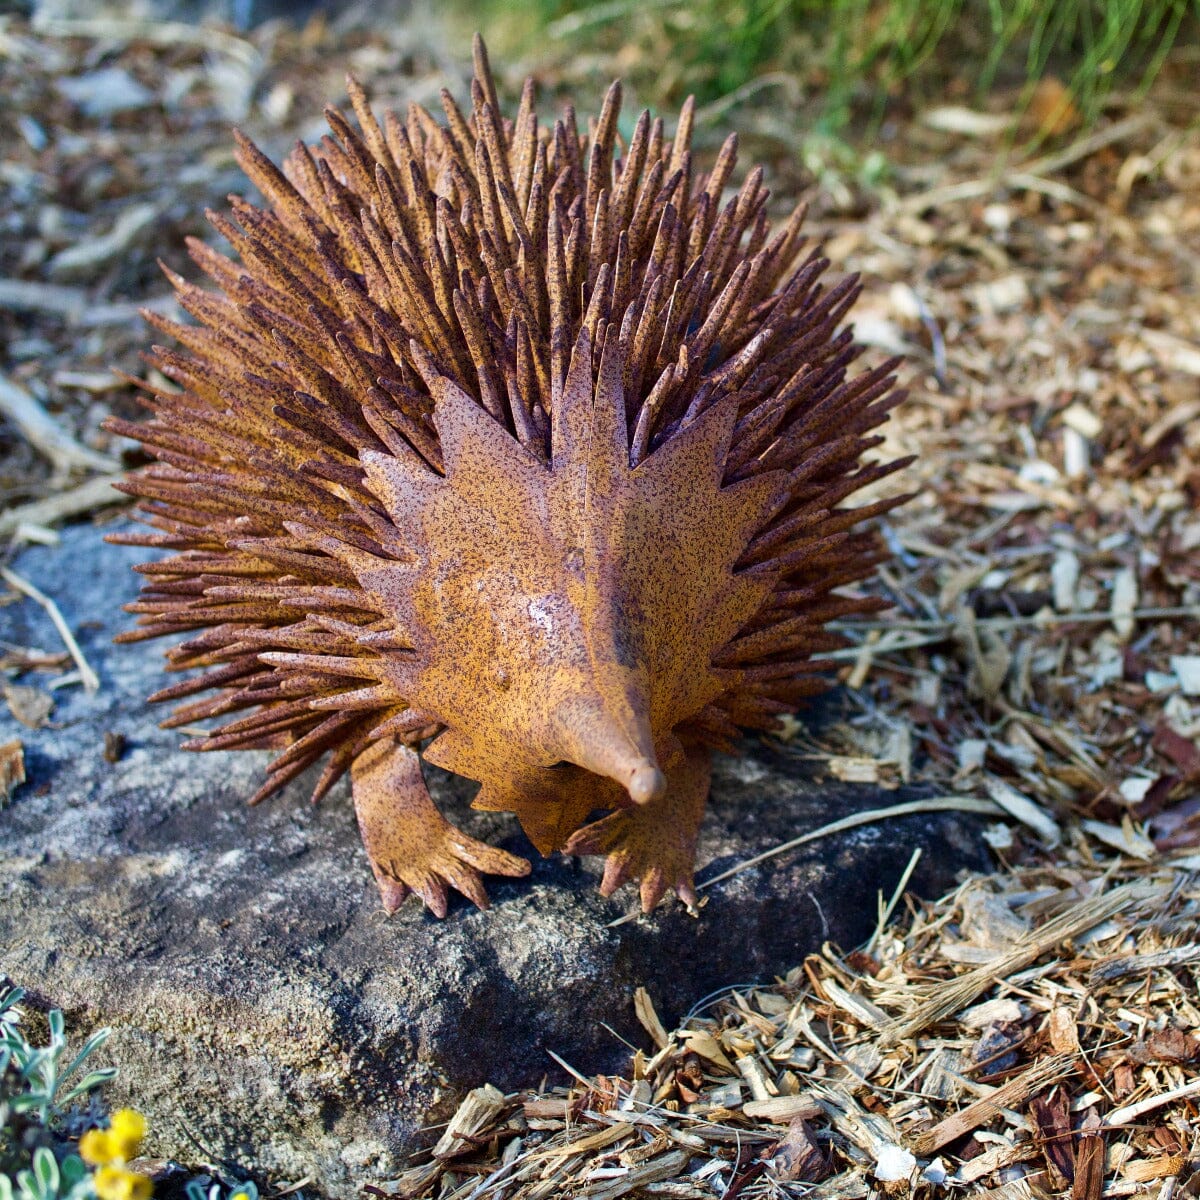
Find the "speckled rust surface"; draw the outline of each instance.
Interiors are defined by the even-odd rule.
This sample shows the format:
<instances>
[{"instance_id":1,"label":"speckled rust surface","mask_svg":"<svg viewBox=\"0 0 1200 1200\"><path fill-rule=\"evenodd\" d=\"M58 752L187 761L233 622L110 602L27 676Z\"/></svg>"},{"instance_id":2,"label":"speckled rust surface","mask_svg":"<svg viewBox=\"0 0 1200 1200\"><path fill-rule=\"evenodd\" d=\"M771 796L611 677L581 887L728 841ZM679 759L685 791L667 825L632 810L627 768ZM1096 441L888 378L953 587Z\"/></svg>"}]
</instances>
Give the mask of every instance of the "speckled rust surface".
<instances>
[{"instance_id":1,"label":"speckled rust surface","mask_svg":"<svg viewBox=\"0 0 1200 1200\"><path fill-rule=\"evenodd\" d=\"M692 166L690 105L668 143L662 122L643 113L622 155L615 136L621 91L614 84L589 137L569 110L548 130L538 129L530 84L512 121L502 117L480 42L469 117L444 94L445 124L418 107L377 120L356 85L349 90L360 129L329 109L330 136L292 153L282 172L242 138L239 158L268 207L233 199L230 215L210 215L237 260L195 241L191 253L218 290L172 279L196 326L149 317L183 349L154 348L153 363L182 390L150 390L150 421L109 426L142 441L156 462L128 479L148 532L119 538L173 552L148 565L132 639L191 633L166 654L170 670L204 669L151 698L181 701L168 726L233 717L187 743L188 749L278 748L258 801L322 759L314 801L349 769L358 823L387 909L415 891L441 915L451 886L485 907L482 874L524 875L527 861L464 835L441 817L423 782L420 758L481 783L476 808L514 811L538 850L607 855L602 891L636 880L647 911L669 890L694 904L693 863L713 748L730 748L743 728L764 728L825 685L817 655L841 643L824 624L876 602L837 590L870 574L878 546L859 526L901 499L843 508L849 495L904 465L863 461L895 402L893 364L847 377L858 349L840 324L857 294L854 280L822 288L823 258L803 248L800 211L772 235L760 169L722 204L737 153L731 136L706 176Z\"/></svg>"}]
</instances>

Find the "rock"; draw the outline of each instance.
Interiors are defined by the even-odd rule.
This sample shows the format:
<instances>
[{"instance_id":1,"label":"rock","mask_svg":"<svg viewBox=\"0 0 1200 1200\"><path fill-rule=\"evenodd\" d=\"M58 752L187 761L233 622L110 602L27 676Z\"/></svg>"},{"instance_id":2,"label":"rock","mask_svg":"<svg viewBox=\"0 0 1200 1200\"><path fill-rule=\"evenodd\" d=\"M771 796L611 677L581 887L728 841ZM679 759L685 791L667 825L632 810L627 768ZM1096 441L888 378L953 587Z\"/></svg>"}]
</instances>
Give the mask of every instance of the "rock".
<instances>
[{"instance_id":1,"label":"rock","mask_svg":"<svg viewBox=\"0 0 1200 1200\"><path fill-rule=\"evenodd\" d=\"M28 548L13 565L57 602L103 684L97 695L59 688L51 727L30 730L0 715L0 742L23 741L28 779L0 814L0 970L67 1012L77 1037L101 1023L115 1027L105 1055L122 1069L112 1100L134 1102L150 1116L154 1153L194 1159L194 1144L278 1179L310 1176L327 1195L350 1197L363 1182L384 1178L464 1090L488 1080L503 1088L534 1084L553 1067L551 1049L586 1073L623 1068L629 1054L616 1035L646 1045L632 1012L632 990L644 984L669 1024L714 988L772 978L828 939L850 949L875 925L877 892L891 893L915 846L925 849L911 886L927 895L950 886L958 869L984 860L975 827L961 817L928 815L869 826L804 847L716 886L697 920L675 903L615 928L609 924L635 906L633 890L606 901L597 894L598 860L538 860L508 816L468 811L472 784L430 770L433 795L468 832L536 859L529 880L490 880L491 912L458 902L440 923L410 901L390 920L380 908L343 783L317 810L305 804L303 779L284 796L252 811L239 802L255 788L265 758L251 753L188 755L178 750L179 733L161 731L143 697L162 683L158 645L111 646L137 582L129 567L144 551L102 545L99 530L79 526L63 531L61 546ZM840 815L912 798L906 792L813 783L799 757L750 740L744 758L719 763L700 849L701 879ZM0 609L0 640L53 652L61 644L40 606L23 599Z\"/></svg>"}]
</instances>

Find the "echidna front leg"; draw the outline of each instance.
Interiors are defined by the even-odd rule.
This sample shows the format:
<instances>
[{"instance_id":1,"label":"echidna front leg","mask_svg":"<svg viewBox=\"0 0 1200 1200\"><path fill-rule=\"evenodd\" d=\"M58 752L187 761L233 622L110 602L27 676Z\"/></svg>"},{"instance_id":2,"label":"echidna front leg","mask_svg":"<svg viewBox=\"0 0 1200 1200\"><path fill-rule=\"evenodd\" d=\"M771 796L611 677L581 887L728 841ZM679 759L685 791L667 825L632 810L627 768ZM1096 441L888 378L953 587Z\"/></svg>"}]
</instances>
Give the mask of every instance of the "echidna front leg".
<instances>
[{"instance_id":1,"label":"echidna front leg","mask_svg":"<svg viewBox=\"0 0 1200 1200\"><path fill-rule=\"evenodd\" d=\"M639 878L642 909L649 914L668 889L673 889L691 910L698 902L693 880L698 832L709 792L711 779L710 752L706 747L689 748L676 764L666 770L667 788L662 796L646 804L619 810L575 832L563 850L569 854L607 854L600 892L607 897L626 881Z\"/></svg>"},{"instance_id":2,"label":"echidna front leg","mask_svg":"<svg viewBox=\"0 0 1200 1200\"><path fill-rule=\"evenodd\" d=\"M410 891L416 892L439 918L447 913L447 883L485 910L489 904L480 873L520 876L530 873L529 861L473 839L447 822L434 805L425 785L418 754L393 738L376 742L356 758L351 768L352 794L362 839L387 912L394 912Z\"/></svg>"}]
</instances>

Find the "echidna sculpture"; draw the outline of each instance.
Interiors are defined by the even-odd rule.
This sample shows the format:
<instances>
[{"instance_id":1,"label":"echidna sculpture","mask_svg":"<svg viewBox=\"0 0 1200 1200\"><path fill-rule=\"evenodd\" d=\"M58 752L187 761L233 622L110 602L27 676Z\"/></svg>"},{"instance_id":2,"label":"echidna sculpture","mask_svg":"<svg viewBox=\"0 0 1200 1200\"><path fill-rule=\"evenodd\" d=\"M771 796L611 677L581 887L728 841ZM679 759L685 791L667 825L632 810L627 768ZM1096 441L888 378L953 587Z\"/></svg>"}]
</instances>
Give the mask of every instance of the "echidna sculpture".
<instances>
[{"instance_id":1,"label":"echidna sculpture","mask_svg":"<svg viewBox=\"0 0 1200 1200\"><path fill-rule=\"evenodd\" d=\"M711 752L731 749L743 729L765 729L827 684L817 655L843 643L826 622L879 607L874 599L837 591L870 574L880 551L862 523L901 502L897 495L847 509L845 499L905 464L863 461L894 404L894 361L848 378L859 349L841 323L858 293L853 278L825 291L818 280L827 262L802 242L800 209L772 236L760 168L726 201L738 145L731 135L704 176L690 151L694 106L685 104L672 141L646 112L619 149L617 83L586 135L569 107L550 130L539 127L528 82L513 120L503 118L482 42L477 40L470 117L443 92L444 126L418 105L376 120L359 85L348 83L358 131L334 108L319 146L297 145L282 171L241 135L238 161L266 200L261 208L233 196L230 215L209 215L238 258L191 239L191 256L218 288L206 291L167 272L195 326L145 314L184 350L155 347L149 361L182 390L147 388L148 422L109 421L109 430L140 440L154 460L125 483L148 530L110 539L174 552L138 568L147 578L126 641L189 632L166 656L171 671L204 670L150 697L184 703L164 726L232 717L185 748L278 750L254 804L324 758L314 802L348 770L361 835L387 911L414 891L441 917L450 886L485 908L482 874L525 875L528 861L462 834L431 803L419 759L480 782L475 808L514 811L538 851L607 855L601 892L637 880L646 912L671 888L691 906L697 833L709 790Z\"/></svg>"}]
</instances>

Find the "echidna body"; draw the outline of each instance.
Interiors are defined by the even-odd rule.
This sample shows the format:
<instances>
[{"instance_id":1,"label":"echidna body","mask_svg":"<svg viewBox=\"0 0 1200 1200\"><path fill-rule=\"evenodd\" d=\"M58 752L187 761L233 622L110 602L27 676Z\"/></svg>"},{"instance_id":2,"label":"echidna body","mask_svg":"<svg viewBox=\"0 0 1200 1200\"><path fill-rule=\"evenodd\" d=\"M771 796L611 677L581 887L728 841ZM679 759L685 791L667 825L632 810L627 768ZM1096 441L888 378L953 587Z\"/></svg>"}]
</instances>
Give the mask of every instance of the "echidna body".
<instances>
[{"instance_id":1,"label":"echidna body","mask_svg":"<svg viewBox=\"0 0 1200 1200\"><path fill-rule=\"evenodd\" d=\"M239 161L267 201L263 209L233 197L231 216L210 215L241 261L192 241L191 253L218 291L171 279L195 326L148 316L185 349L155 348L151 361L183 390L151 390L148 423L110 422L109 429L139 439L157 461L128 479L148 532L113 539L175 552L140 568L147 578L127 640L190 632L167 656L171 670L204 669L151 699L184 700L166 726L229 718L187 747L278 749L257 802L323 759L315 801L347 770L366 851L389 912L412 890L441 916L450 886L486 906L480 873L525 874L527 861L463 835L439 814L425 789L419 757L481 783L476 808L514 811L538 850L607 855L602 892L637 879L647 911L671 888L692 904L694 857L713 749L730 749L743 728L765 728L825 685L817 655L841 643L825 622L877 606L836 590L867 575L877 560L875 540L857 527L901 498L845 509L847 496L903 465L863 463L877 427L897 401L891 364L847 378L858 349L840 324L857 294L853 280L824 291L818 253L802 254L799 211L772 237L759 169L725 202L737 145L731 136L706 176L693 168L689 103L670 143L646 113L617 157L618 86L612 88L590 135L580 136L571 110L549 130L539 128L528 83L515 119L503 119L480 42L469 118L444 94L445 125L417 106L377 121L356 84L349 87L360 130L329 109L332 134L312 149L299 144L281 171L241 137Z\"/></svg>"}]
</instances>

